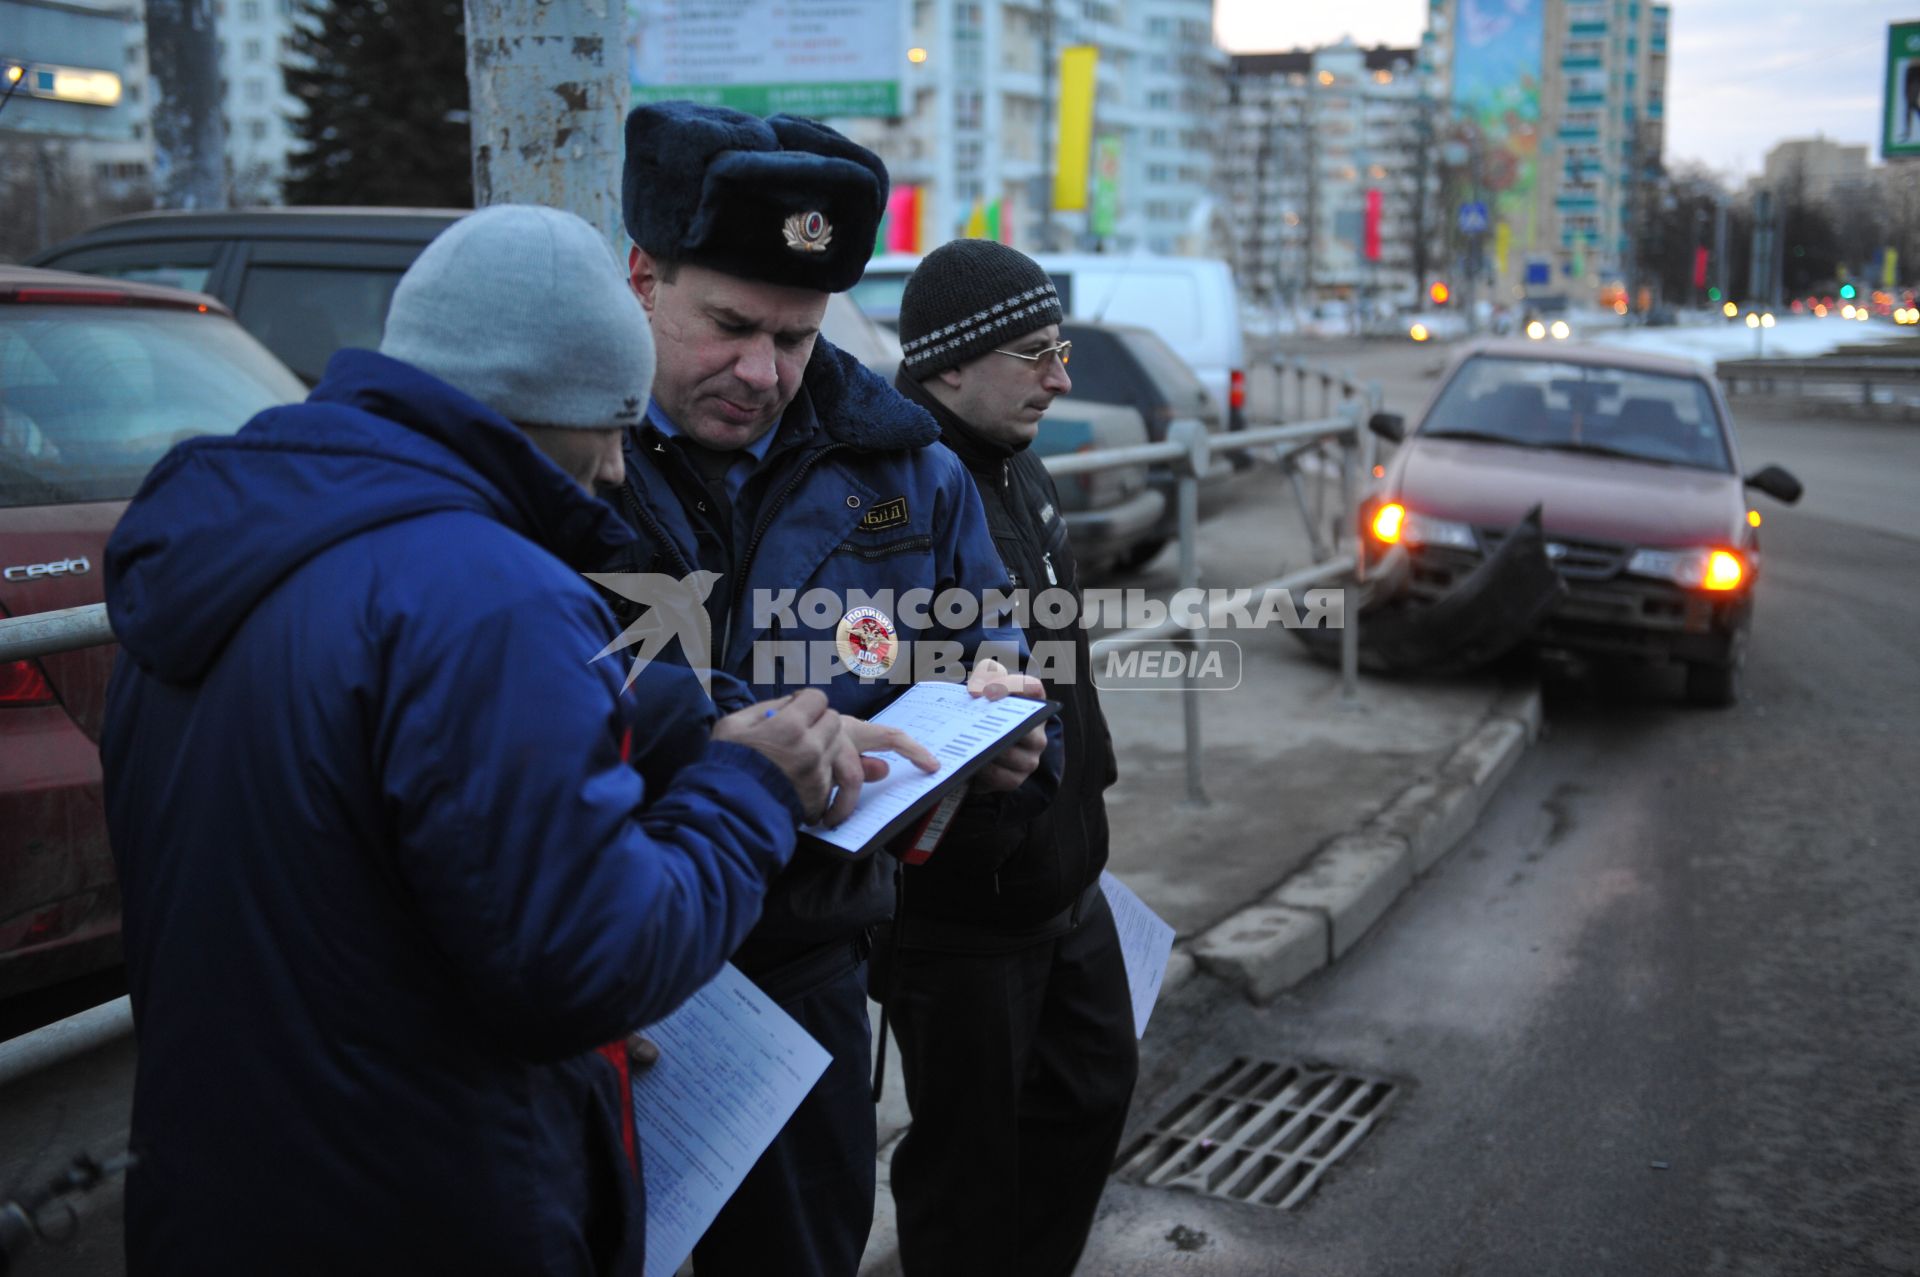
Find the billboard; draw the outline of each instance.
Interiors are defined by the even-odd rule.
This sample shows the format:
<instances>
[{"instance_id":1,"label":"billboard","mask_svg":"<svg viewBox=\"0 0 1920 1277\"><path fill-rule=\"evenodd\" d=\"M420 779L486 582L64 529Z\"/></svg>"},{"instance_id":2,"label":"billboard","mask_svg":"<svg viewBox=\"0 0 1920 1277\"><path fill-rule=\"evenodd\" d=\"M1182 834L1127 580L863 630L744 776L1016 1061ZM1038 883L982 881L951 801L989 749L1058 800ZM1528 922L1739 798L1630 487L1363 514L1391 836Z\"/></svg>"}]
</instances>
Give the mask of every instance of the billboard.
<instances>
[{"instance_id":1,"label":"billboard","mask_svg":"<svg viewBox=\"0 0 1920 1277\"><path fill-rule=\"evenodd\" d=\"M759 116L779 111L806 116L898 116L901 111L900 79L906 64L905 5L898 0L628 0L628 61L634 104L677 98L733 107Z\"/></svg>"},{"instance_id":2,"label":"billboard","mask_svg":"<svg viewBox=\"0 0 1920 1277\"><path fill-rule=\"evenodd\" d=\"M1454 111L1475 136L1478 149L1478 187L1485 192L1494 223L1526 227L1521 244L1531 247L1532 217L1540 157L1541 90L1545 0L1460 0L1456 18L1452 76Z\"/></svg>"},{"instance_id":3,"label":"billboard","mask_svg":"<svg viewBox=\"0 0 1920 1277\"><path fill-rule=\"evenodd\" d=\"M1890 24L1883 118L1882 157L1886 159L1920 156L1920 21Z\"/></svg>"}]
</instances>

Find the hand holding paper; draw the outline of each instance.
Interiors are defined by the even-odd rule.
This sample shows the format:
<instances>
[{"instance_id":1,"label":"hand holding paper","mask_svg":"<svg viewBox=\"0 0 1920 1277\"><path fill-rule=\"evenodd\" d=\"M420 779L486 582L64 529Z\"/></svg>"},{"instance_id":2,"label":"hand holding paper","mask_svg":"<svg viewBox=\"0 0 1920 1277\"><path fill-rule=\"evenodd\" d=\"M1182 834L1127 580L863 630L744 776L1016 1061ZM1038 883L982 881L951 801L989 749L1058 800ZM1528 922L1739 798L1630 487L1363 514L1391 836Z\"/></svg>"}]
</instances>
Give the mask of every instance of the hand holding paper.
<instances>
[{"instance_id":1,"label":"hand holding paper","mask_svg":"<svg viewBox=\"0 0 1920 1277\"><path fill-rule=\"evenodd\" d=\"M974 779L973 789L983 792L1009 792L1020 787L1037 768L1045 750L1046 739L1044 726L1037 725L991 760ZM1038 699L1045 699L1045 685L1037 678L1012 672L995 658L985 657L977 662L969 677L967 686L970 695L994 701L1009 695Z\"/></svg>"},{"instance_id":2,"label":"hand holding paper","mask_svg":"<svg viewBox=\"0 0 1920 1277\"><path fill-rule=\"evenodd\" d=\"M1021 697L972 695L961 684L918 683L853 733L866 739L898 739L863 736L869 729L890 729L926 746L925 758L938 761L938 775L917 759L918 771L895 765L883 778L870 781L861 792L858 809L838 827L812 825L802 828L802 843L836 855L858 857L871 854L955 789L979 774L991 759L1008 752L1009 741L1022 751L1034 725L1059 707ZM1033 769L1031 762L1023 762L1022 776ZM889 761L902 762L906 755L893 754Z\"/></svg>"}]
</instances>

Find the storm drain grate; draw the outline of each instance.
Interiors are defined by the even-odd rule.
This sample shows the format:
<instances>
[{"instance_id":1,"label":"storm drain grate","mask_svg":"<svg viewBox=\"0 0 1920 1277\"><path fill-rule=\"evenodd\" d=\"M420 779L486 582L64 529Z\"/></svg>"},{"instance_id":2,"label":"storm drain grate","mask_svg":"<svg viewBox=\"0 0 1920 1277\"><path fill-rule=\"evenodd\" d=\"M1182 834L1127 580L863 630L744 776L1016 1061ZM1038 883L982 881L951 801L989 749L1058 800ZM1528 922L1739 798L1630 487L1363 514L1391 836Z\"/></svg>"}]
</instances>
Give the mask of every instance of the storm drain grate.
<instances>
[{"instance_id":1,"label":"storm drain grate","mask_svg":"<svg viewBox=\"0 0 1920 1277\"><path fill-rule=\"evenodd\" d=\"M1239 1057L1178 1105L1123 1152L1116 1165L1117 1175L1143 1185L1187 1189L1203 1195L1288 1210L1308 1198L1326 1171L1364 1138L1390 1105L1398 1090L1390 1082L1341 1072Z\"/></svg>"}]
</instances>

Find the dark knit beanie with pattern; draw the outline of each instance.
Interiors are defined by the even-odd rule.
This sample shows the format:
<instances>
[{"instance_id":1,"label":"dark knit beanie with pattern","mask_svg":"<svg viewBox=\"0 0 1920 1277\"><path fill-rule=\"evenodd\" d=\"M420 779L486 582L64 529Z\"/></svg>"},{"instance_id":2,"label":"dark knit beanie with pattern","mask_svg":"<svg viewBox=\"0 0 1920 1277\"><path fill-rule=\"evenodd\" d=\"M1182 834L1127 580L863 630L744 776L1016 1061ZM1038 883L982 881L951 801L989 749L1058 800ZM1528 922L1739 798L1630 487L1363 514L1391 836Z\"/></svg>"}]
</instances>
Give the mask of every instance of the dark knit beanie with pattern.
<instances>
[{"instance_id":1,"label":"dark knit beanie with pattern","mask_svg":"<svg viewBox=\"0 0 1920 1277\"><path fill-rule=\"evenodd\" d=\"M947 243L925 257L907 281L899 308L899 333L904 353L903 370L915 380L924 380L947 368L955 367L1062 319L1062 308L1055 286L1045 271L1025 254L992 240L962 239Z\"/></svg>"}]
</instances>

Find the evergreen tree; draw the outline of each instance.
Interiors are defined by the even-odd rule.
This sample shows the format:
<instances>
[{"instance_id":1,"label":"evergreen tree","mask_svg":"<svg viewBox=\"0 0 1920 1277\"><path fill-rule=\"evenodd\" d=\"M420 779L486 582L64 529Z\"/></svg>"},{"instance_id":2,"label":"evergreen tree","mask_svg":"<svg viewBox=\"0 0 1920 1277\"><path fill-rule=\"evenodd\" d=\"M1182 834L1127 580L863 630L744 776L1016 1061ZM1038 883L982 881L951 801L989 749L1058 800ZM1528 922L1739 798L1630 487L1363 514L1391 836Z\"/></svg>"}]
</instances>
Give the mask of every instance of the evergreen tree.
<instances>
[{"instance_id":1,"label":"evergreen tree","mask_svg":"<svg viewBox=\"0 0 1920 1277\"><path fill-rule=\"evenodd\" d=\"M292 55L283 71L288 92L303 103L306 113L291 123L300 143L290 155L285 194L288 204L472 207L469 106L462 0L303 0Z\"/></svg>"}]
</instances>

